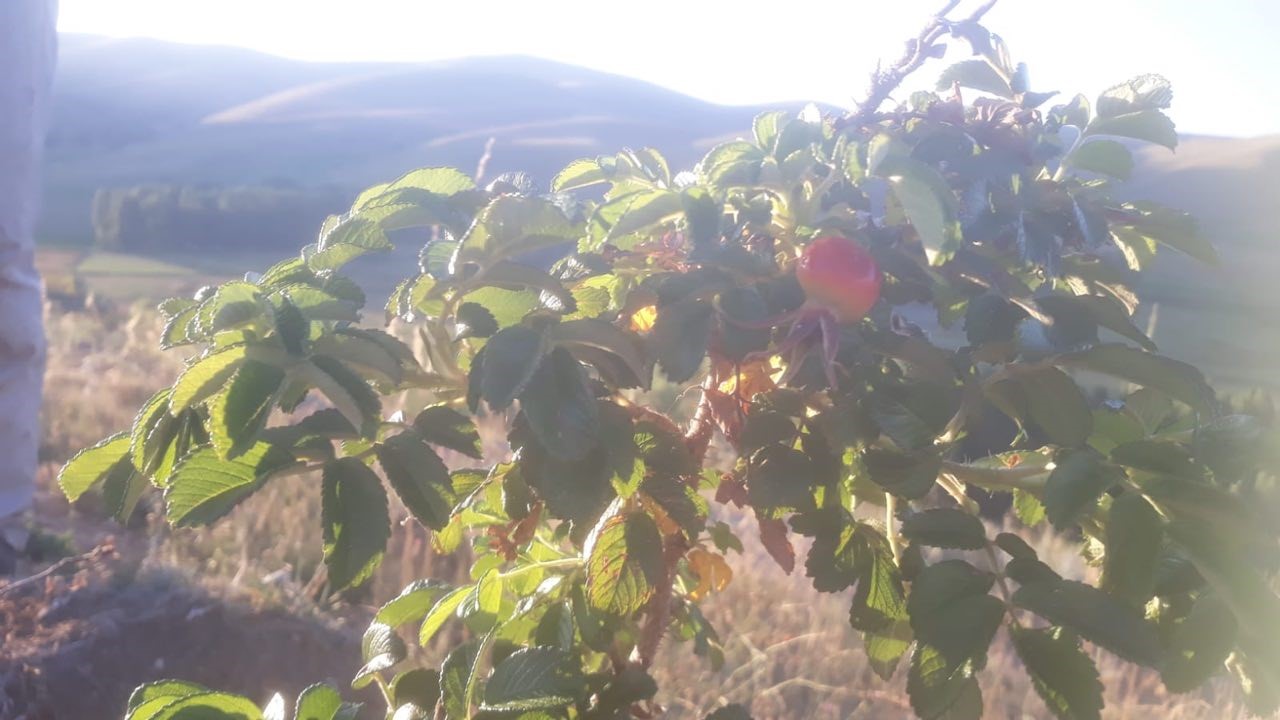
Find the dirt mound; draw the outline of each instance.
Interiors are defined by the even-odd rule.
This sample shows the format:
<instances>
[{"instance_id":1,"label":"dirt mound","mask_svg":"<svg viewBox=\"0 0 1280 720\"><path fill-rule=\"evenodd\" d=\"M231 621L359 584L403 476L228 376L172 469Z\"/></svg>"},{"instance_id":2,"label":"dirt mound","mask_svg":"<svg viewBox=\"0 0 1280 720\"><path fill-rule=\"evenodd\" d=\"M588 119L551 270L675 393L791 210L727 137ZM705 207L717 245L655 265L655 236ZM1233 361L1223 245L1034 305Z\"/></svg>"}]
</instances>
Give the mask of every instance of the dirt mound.
<instances>
[{"instance_id":1,"label":"dirt mound","mask_svg":"<svg viewBox=\"0 0 1280 720\"><path fill-rule=\"evenodd\" d=\"M69 574L56 575L5 592L0 585L0 720L105 720L121 718L131 688L159 678L179 678L238 693L264 703L275 691L291 697L308 685L327 678L341 689L359 668L359 630L333 626L273 608L259 608L214 597L177 578L158 572L142 572L103 553Z\"/></svg>"}]
</instances>

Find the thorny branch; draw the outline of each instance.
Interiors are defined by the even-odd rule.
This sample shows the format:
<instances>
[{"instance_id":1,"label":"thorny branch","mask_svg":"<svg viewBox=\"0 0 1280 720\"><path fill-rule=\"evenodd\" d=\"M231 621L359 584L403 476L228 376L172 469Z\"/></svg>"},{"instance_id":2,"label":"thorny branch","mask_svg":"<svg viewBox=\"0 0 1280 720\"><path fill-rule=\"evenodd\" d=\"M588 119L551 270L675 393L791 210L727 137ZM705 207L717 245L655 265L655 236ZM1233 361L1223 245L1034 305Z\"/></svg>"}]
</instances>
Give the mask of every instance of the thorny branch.
<instances>
[{"instance_id":1,"label":"thorny branch","mask_svg":"<svg viewBox=\"0 0 1280 720\"><path fill-rule=\"evenodd\" d=\"M907 41L904 54L896 63L887 69L877 68L872 74L866 99L859 103L856 110L837 121L837 127L862 126L874 121L880 107L908 76L923 65L933 54L937 41L955 25L978 22L995 4L998 0L986 0L967 17L961 20L951 20L946 17L960 4L962 0L948 0L944 7L926 24L918 36Z\"/></svg>"}]
</instances>

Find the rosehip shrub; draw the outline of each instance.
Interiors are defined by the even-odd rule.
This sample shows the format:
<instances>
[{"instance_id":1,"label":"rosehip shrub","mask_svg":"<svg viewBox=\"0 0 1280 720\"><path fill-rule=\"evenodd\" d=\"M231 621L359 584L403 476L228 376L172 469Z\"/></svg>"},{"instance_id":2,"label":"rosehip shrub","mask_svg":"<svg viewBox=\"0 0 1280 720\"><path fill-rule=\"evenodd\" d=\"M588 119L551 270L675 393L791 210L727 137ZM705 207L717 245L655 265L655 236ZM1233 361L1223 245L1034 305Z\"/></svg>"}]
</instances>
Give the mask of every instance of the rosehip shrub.
<instances>
[{"instance_id":1,"label":"rosehip shrub","mask_svg":"<svg viewBox=\"0 0 1280 720\"><path fill-rule=\"evenodd\" d=\"M882 679L904 672L912 706L921 718L978 718L984 709L978 681L992 641L1010 642L1050 712L1061 718L1099 718L1103 688L1086 643L1158 672L1169 691L1185 692L1224 672L1235 676L1253 711L1271 713L1280 695L1280 602L1273 591L1277 527L1262 494L1275 484L1262 420L1230 411L1195 368L1162 355L1135 322L1134 278L1167 248L1212 264L1215 254L1184 213L1111 195L1131 170L1134 144L1176 145L1167 81L1144 75L1088 99L1033 92L998 36L965 22L948 25L975 54L943 71L936 92L914 92L900 108L826 117L815 109L760 114L747 136L712 148L693 171L674 173L652 148L571 162L542 194L506 182L480 187L458 170L428 167L361 193L348 212L325 221L316 243L262 273L164 304L164 346L197 348L183 373L142 407L132 427L75 456L59 475L71 500L96 487L121 519L152 491L175 528L214 523L256 490L286 474L317 476L329 588L335 592L364 583L379 564L390 533L389 493L433 534L438 551L470 547L472 582L421 579L376 612L354 687L377 684L392 718L640 719L661 716L661 693L648 672L660 642L684 643L714 667L723 661L720 636L698 605L731 578L725 551L742 543L720 519L727 505L755 515L760 540L784 573L804 572L818 592L846 594L849 623L861 633L870 665ZM370 323L364 292L341 272L356 257L390 249L389 232L416 228L428 239L415 269L385 305L421 338L420 353ZM262 710L246 699L171 680L139 687L126 709L128 719L287 717L281 697ZM1094 585L1049 566L1017 532L994 533L978 516L977 492L1012 495L1010 529L1047 524L1078 543L1102 579ZM1007 414L1018 434L990 458L964 457L958 447L985 414ZM468 638L433 669L409 661L404 633L425 644L452 623ZM318 685L301 694L293 718L355 718L335 688ZM494 416L507 425L511 458L484 463L474 417ZM689 414L675 418L644 403L653 383L671 384L697 401ZM383 412L388 396L420 403L408 414ZM727 706L711 717L748 718L745 707Z\"/></svg>"}]
</instances>

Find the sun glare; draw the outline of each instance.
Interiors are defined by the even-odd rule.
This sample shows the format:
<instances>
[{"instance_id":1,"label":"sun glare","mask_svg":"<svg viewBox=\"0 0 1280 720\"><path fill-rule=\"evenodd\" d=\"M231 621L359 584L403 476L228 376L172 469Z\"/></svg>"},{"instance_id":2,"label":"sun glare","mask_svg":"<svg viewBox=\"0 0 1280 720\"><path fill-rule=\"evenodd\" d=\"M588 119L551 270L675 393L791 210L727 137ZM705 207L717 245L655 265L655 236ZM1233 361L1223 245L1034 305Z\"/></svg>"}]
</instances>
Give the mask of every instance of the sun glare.
<instances>
[{"instance_id":1,"label":"sun glare","mask_svg":"<svg viewBox=\"0 0 1280 720\"><path fill-rule=\"evenodd\" d=\"M934 0L892 2L797 0L783 6L711 1L655 0L641 5L568 0L552 3L495 1L486 3L367 0L359 3L331 0L115 0L62 0L60 26L64 32L161 38L175 42L240 46L294 58L318 61L422 61L475 55L526 54L635 77L715 102L738 104L810 99L846 106L867 84L863 72L879 58L892 60L902 50L898 44L939 3ZM1278 93L1266 76L1278 55L1265 33L1280 25L1280 8L1262 0L1234 0L1211 4L1181 0L1161 3L1158 14L1150 3L1082 0L1049 12L1045 4L1026 0L997 4L987 22L1016 41L1015 53L1028 62L1036 86L1047 90L1077 86L1095 92L1124 78L1158 69L1172 80L1179 99L1176 121L1185 132L1252 136L1280 131L1280 122L1273 118Z\"/></svg>"}]
</instances>

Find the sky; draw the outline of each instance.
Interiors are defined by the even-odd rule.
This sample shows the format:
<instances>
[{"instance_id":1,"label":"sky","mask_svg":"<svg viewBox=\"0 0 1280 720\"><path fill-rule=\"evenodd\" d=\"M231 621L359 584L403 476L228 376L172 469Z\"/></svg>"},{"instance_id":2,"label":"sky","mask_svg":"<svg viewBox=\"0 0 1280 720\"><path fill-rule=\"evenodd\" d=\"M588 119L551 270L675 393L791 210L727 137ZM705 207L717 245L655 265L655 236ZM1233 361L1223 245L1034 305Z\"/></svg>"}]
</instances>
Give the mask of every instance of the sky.
<instances>
[{"instance_id":1,"label":"sky","mask_svg":"<svg viewBox=\"0 0 1280 720\"><path fill-rule=\"evenodd\" d=\"M638 78L717 103L744 104L812 100L847 106L860 96L878 59L892 61L942 0L484 0L60 0L60 31L124 37L150 37L178 42L238 46L298 59L322 61L418 61L493 54L527 54ZM1159 72L1172 80L1176 98L1171 113L1182 133L1247 136L1280 133L1280 86L1273 75L1280 66L1280 0L1000 0L983 22L1006 39L1015 60L1028 63L1033 89L1095 95L1106 87L1142 73ZM944 60L921 72L926 77L968 53L956 44ZM980 0L965 0L953 17L965 16Z\"/></svg>"}]
</instances>

